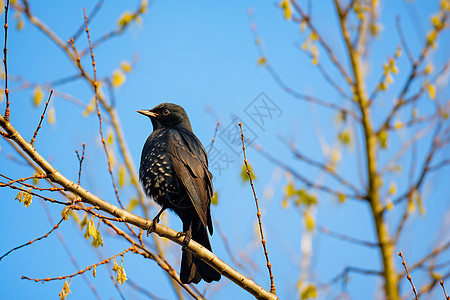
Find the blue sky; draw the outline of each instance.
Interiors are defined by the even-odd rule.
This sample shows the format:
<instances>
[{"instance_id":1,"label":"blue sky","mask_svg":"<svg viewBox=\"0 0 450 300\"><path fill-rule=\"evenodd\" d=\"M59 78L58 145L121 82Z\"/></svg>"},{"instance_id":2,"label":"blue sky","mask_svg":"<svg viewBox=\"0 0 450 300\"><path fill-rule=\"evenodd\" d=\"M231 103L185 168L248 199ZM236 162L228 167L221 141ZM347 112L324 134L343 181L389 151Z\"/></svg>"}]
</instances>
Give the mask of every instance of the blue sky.
<instances>
[{"instance_id":1,"label":"blue sky","mask_svg":"<svg viewBox=\"0 0 450 300\"><path fill-rule=\"evenodd\" d=\"M280 136L314 159L324 160L320 142L323 138L330 147L337 147L335 113L300 101L285 93L263 67L258 65L259 56L250 27L248 8L254 7L254 19L268 59L286 83L297 91L340 104L344 100L326 84L308 58L295 46L304 42L307 34L300 34L298 25L285 20L276 2L249 1L211 2L153 1L141 25L134 24L119 38L110 40L94 51L99 78L109 77L122 61L132 61L135 54L139 55L138 62L122 87L115 92L117 107L131 153L137 166L144 141L151 132L150 121L135 112L139 109L151 108L162 102L172 102L182 105L188 113L195 133L206 147L211 141L217 121L221 123L215 145L232 162L221 172L213 170L215 190L219 193L219 204L213 207L213 216L237 253L247 253L259 266L251 275L257 283L268 289L269 283L262 250L255 236L256 211L250 187L241 181L242 153L235 154L219 136L225 137L224 129L238 125L234 121L238 116L257 137L255 143L286 162L313 181L337 185L306 165L295 160ZM294 299L299 276L300 248L304 219L292 206L282 209L283 188L287 183L284 172L249 147L247 155L257 176L255 187L260 200L267 243L280 299ZM62 173L72 180L77 180L79 166L74 152L86 143L86 159L83 170L82 185L103 198L116 204L98 134L98 121L94 114L83 118L81 108L55 97L56 124L42 126L35 148ZM1 261L0 290L5 298L55 298L63 286L63 282L37 283L20 280L21 275L33 277L52 277L76 272L54 233L49 238L11 254ZM33 83L43 83L78 73L76 69L59 49L27 21L22 32L15 29L17 22L11 15L8 42L8 72ZM399 42L395 29L395 16L401 13L405 35L416 58L430 26L429 15L437 10L438 1L415 1L414 5L404 1L381 1L383 30L369 54L368 85L370 91L375 87L387 57L393 54ZM424 188L425 216L414 215L400 244L409 262L422 257L436 241L446 242L449 237L438 230L449 220L449 195L444 183L450 173L446 170L432 175ZM318 283L327 282L348 265L379 271L381 262L375 250L349 244L315 232L313 240L313 256L310 279ZM51 227L42 206L36 198L28 209L15 200L16 192L2 189L3 208L1 253L47 232ZM375 241L375 233L367 204L349 200L343 205L325 194L318 193L317 224L362 240ZM83 22L82 8L92 11L95 1L47 1L30 4L32 11L66 41ZM129 279L168 300L174 297L167 278L154 262L128 253L123 261ZM30 139L44 107L34 107L31 100L33 89L11 91L11 123ZM313 2L313 20L345 67L349 68L333 8L325 1ZM63 223L60 230L81 267L98 262L99 258L73 221ZM93 39L112 29L124 10L134 10L135 3L106 2L89 28ZM376 125L382 120L410 70L404 55L398 62L400 71L393 86L376 101L373 117ZM263 92L281 111L261 127L247 115L245 110ZM368 276L355 275L350 277L349 292L354 299L374 298L383 285L380 281ZM4 140L0 140L0 172L13 178L32 175L30 168L12 162L7 154L15 152ZM210 286L206 294L215 299L252 298L224 278L218 286ZM347 179L359 187L360 180L356 167L356 147L344 151L338 170ZM104 298L120 298L109 278L108 267L98 267L97 278L87 275ZM88 104L93 92L80 80L57 87ZM129 246L116 237L104 233L105 246L100 249L103 257L111 256ZM70 299L87 299L94 296L81 278L72 280ZM449 40L447 32L432 56L436 69L448 60ZM224 262L230 262L217 229L212 239L213 250ZM178 270L180 251L178 245L164 244L168 249L168 258ZM404 187L408 176L406 170L386 177L386 182L397 181L399 188ZM431 101L425 96L419 110L425 114L432 111ZM392 138L392 148L400 147L408 136L400 134ZM129 185L121 190L122 199L130 199L136 194ZM48 205L55 222L60 218L61 206ZM445 86L438 94L438 101L448 101L449 89ZM168 226L181 230L180 222L171 214ZM124 284L123 291L133 299L142 297ZM332 299L341 289L335 284L330 293L319 295ZM86 37L82 35L76 43L79 50L87 47ZM419 154L429 147L429 138L418 144ZM379 156L382 163L394 155L390 149ZM398 212L387 216L392 226L398 223ZM331 66L321 48L319 60L327 67ZM87 70L91 70L87 56L83 60ZM343 84L336 71L331 75ZM410 287L403 281L403 292ZM401 261L397 260L397 269L401 271ZM439 157L448 159L448 151ZM417 281L423 280L418 272Z\"/></svg>"}]
</instances>

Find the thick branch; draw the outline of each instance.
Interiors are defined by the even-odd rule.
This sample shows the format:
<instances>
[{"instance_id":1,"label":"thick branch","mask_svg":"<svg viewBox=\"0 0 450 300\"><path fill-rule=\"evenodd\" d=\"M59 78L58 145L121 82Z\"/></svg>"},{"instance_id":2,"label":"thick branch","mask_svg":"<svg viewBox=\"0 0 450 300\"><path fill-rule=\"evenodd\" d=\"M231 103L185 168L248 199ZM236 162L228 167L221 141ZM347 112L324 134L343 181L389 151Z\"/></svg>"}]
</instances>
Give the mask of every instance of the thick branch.
<instances>
[{"instance_id":1,"label":"thick branch","mask_svg":"<svg viewBox=\"0 0 450 300\"><path fill-rule=\"evenodd\" d=\"M69 191L81 198L83 202L99 207L103 211L108 213L142 229L147 230L152 225L152 221L146 219L119 208L91 193L79 185L65 177L36 151L17 131L3 116L0 116L0 125L9 135L12 140L35 162L43 169L47 176L51 181L60 185ZM194 256L204 261L226 277L259 299L277 299L277 296L265 290L260 286L237 271L225 263L212 253L196 242L191 240L186 249L192 252ZM155 233L172 241L182 246L185 238L180 235L174 230L159 224L154 224Z\"/></svg>"}]
</instances>

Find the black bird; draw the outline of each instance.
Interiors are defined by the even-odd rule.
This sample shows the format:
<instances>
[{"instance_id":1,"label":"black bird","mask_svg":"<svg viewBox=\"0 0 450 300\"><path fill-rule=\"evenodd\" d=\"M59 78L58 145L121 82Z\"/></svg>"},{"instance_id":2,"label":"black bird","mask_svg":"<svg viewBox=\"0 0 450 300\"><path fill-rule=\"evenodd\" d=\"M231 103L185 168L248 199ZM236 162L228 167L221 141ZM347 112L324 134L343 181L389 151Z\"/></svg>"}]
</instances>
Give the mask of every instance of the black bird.
<instances>
[{"instance_id":1,"label":"black bird","mask_svg":"<svg viewBox=\"0 0 450 300\"><path fill-rule=\"evenodd\" d=\"M168 208L174 211L182 221L186 245L191 238L211 251L211 246L207 231L212 235L213 229L210 211L210 203L213 193L212 176L208 169L208 159L204 148L193 132L187 114L181 106L169 103L162 103L150 110L139 110L138 112L150 118L153 126L153 131L147 139L142 152L139 176L147 195L153 198L162 208L153 221L159 222L159 217L164 210ZM182 283L197 283L202 279L208 282L220 280L221 275L209 265L193 256L191 252L183 248L181 264L180 279Z\"/></svg>"}]
</instances>

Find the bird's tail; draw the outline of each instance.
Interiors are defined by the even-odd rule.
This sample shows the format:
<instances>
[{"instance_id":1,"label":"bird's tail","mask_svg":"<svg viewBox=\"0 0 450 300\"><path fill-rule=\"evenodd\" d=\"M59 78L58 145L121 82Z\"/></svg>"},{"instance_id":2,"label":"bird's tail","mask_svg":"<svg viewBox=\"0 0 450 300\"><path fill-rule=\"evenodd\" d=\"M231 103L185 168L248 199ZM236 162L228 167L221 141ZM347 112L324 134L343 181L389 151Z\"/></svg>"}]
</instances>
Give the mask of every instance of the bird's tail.
<instances>
[{"instance_id":1,"label":"bird's tail","mask_svg":"<svg viewBox=\"0 0 450 300\"><path fill-rule=\"evenodd\" d=\"M194 257L194 256L189 250L183 249L182 254L180 277L181 283L198 283L202 279L207 282L218 281L220 280L221 276L218 272L206 263ZM199 243L204 247L211 251L211 247L207 231L203 224L199 221L198 223L194 221L190 228L182 228L187 234L190 229L192 234L192 239Z\"/></svg>"}]
</instances>

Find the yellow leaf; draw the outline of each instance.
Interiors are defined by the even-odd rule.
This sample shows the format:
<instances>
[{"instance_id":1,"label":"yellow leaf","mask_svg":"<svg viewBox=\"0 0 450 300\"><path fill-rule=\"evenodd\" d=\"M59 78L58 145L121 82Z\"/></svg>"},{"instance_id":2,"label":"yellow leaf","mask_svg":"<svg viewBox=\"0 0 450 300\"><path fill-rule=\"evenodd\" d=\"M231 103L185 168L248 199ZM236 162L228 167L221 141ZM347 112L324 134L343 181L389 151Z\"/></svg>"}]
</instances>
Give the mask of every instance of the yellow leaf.
<instances>
[{"instance_id":1,"label":"yellow leaf","mask_svg":"<svg viewBox=\"0 0 450 300\"><path fill-rule=\"evenodd\" d=\"M113 261L114 263L112 270L116 272L118 271L119 267L117 263L115 257Z\"/></svg>"},{"instance_id":2,"label":"yellow leaf","mask_svg":"<svg viewBox=\"0 0 450 300\"><path fill-rule=\"evenodd\" d=\"M382 31L383 27L381 24L375 23L372 22L370 25L370 31L373 36L376 37L379 35L380 31Z\"/></svg>"},{"instance_id":3,"label":"yellow leaf","mask_svg":"<svg viewBox=\"0 0 450 300\"><path fill-rule=\"evenodd\" d=\"M54 124L55 122L55 109L52 105L49 109L48 116L48 123L50 124Z\"/></svg>"},{"instance_id":4,"label":"yellow leaf","mask_svg":"<svg viewBox=\"0 0 450 300\"><path fill-rule=\"evenodd\" d=\"M432 272L431 276L434 280L438 281L442 278L442 274L437 273L433 272Z\"/></svg>"},{"instance_id":5,"label":"yellow leaf","mask_svg":"<svg viewBox=\"0 0 450 300\"><path fill-rule=\"evenodd\" d=\"M62 217L64 220L68 220L68 214L69 210L70 210L68 206L66 206L61 213Z\"/></svg>"},{"instance_id":6,"label":"yellow leaf","mask_svg":"<svg viewBox=\"0 0 450 300\"><path fill-rule=\"evenodd\" d=\"M21 18L20 17L17 23L17 30L23 30L25 24L23 19Z\"/></svg>"},{"instance_id":7,"label":"yellow leaf","mask_svg":"<svg viewBox=\"0 0 450 300\"><path fill-rule=\"evenodd\" d=\"M96 266L94 266L93 269L93 276L96 277Z\"/></svg>"},{"instance_id":8,"label":"yellow leaf","mask_svg":"<svg viewBox=\"0 0 450 300\"><path fill-rule=\"evenodd\" d=\"M216 205L218 204L218 194L216 191L211 199L211 204Z\"/></svg>"},{"instance_id":9,"label":"yellow leaf","mask_svg":"<svg viewBox=\"0 0 450 300\"><path fill-rule=\"evenodd\" d=\"M118 26L121 27L125 26L132 21L133 17L133 15L128 11L126 11L120 16L118 22Z\"/></svg>"},{"instance_id":10,"label":"yellow leaf","mask_svg":"<svg viewBox=\"0 0 450 300\"><path fill-rule=\"evenodd\" d=\"M378 141L381 147L381 148L386 149L387 147L388 142L388 138L386 130L382 130L378 135Z\"/></svg>"},{"instance_id":11,"label":"yellow leaf","mask_svg":"<svg viewBox=\"0 0 450 300\"><path fill-rule=\"evenodd\" d=\"M301 300L306 300L312 298L317 298L317 290L315 286L311 284L310 284L302 291L301 296Z\"/></svg>"},{"instance_id":12,"label":"yellow leaf","mask_svg":"<svg viewBox=\"0 0 450 300\"><path fill-rule=\"evenodd\" d=\"M266 58L265 57L261 57L258 61L258 65L264 65L266 62Z\"/></svg>"},{"instance_id":13,"label":"yellow leaf","mask_svg":"<svg viewBox=\"0 0 450 300\"><path fill-rule=\"evenodd\" d=\"M123 164L121 166L120 164L119 171L119 177L118 182L119 180L119 185L120 187L124 187L125 183L126 172L125 167Z\"/></svg>"},{"instance_id":14,"label":"yellow leaf","mask_svg":"<svg viewBox=\"0 0 450 300\"><path fill-rule=\"evenodd\" d=\"M131 72L132 68L132 66L129 62L125 61L123 61L120 66L121 66L121 69L126 73L127 73Z\"/></svg>"},{"instance_id":15,"label":"yellow leaf","mask_svg":"<svg viewBox=\"0 0 450 300\"><path fill-rule=\"evenodd\" d=\"M388 197L386 200L386 209L390 211L392 211L394 207L394 203L392 202L391 198Z\"/></svg>"},{"instance_id":16,"label":"yellow leaf","mask_svg":"<svg viewBox=\"0 0 450 300\"><path fill-rule=\"evenodd\" d=\"M397 47L397 49L395 55L397 58L401 56L401 51L402 49L400 45Z\"/></svg>"},{"instance_id":17,"label":"yellow leaf","mask_svg":"<svg viewBox=\"0 0 450 300\"><path fill-rule=\"evenodd\" d=\"M302 45L301 44L301 49L303 50L307 50L309 48L310 44L310 40L308 37Z\"/></svg>"},{"instance_id":18,"label":"yellow leaf","mask_svg":"<svg viewBox=\"0 0 450 300\"><path fill-rule=\"evenodd\" d=\"M389 194L392 195L396 194L397 188L396 182L391 182L389 190Z\"/></svg>"},{"instance_id":19,"label":"yellow leaf","mask_svg":"<svg viewBox=\"0 0 450 300\"><path fill-rule=\"evenodd\" d=\"M285 197L291 197L295 194L294 185L292 181L288 183L284 189L285 193Z\"/></svg>"},{"instance_id":20,"label":"yellow leaf","mask_svg":"<svg viewBox=\"0 0 450 300\"><path fill-rule=\"evenodd\" d=\"M86 212L83 219L80 224L81 228L82 231L84 227L84 226L88 224L87 217L87 212Z\"/></svg>"},{"instance_id":21,"label":"yellow leaf","mask_svg":"<svg viewBox=\"0 0 450 300\"><path fill-rule=\"evenodd\" d=\"M23 204L24 204L26 208L27 207L32 203L32 195L26 192L23 192L23 195L24 199ZM31 187L30 189L27 191L31 191Z\"/></svg>"},{"instance_id":22,"label":"yellow leaf","mask_svg":"<svg viewBox=\"0 0 450 300\"><path fill-rule=\"evenodd\" d=\"M400 129L405 125L400 121L398 120L394 122L394 128L399 129Z\"/></svg>"},{"instance_id":23,"label":"yellow leaf","mask_svg":"<svg viewBox=\"0 0 450 300\"><path fill-rule=\"evenodd\" d=\"M146 13L148 5L148 0L142 0L141 2L141 6L139 12L141 14L142 14Z\"/></svg>"},{"instance_id":24,"label":"yellow leaf","mask_svg":"<svg viewBox=\"0 0 450 300\"><path fill-rule=\"evenodd\" d=\"M34 179L33 177L33 183L34 185L38 185L39 181L39 179L35 177ZM35 176L40 174L38 173L34 173Z\"/></svg>"},{"instance_id":25,"label":"yellow leaf","mask_svg":"<svg viewBox=\"0 0 450 300\"><path fill-rule=\"evenodd\" d=\"M93 235L93 240L91 245L97 248L100 246L103 246L103 243L101 235L99 230L97 229L96 228L95 235Z\"/></svg>"},{"instance_id":26,"label":"yellow leaf","mask_svg":"<svg viewBox=\"0 0 450 300\"><path fill-rule=\"evenodd\" d=\"M292 11L290 1L286 0L283 0L280 5L280 6L283 10L285 18L288 20L290 20L292 16Z\"/></svg>"},{"instance_id":27,"label":"yellow leaf","mask_svg":"<svg viewBox=\"0 0 450 300\"><path fill-rule=\"evenodd\" d=\"M95 237L97 233L97 231L94 224L92 217L87 224L87 226L86 231L84 236L87 240L91 236Z\"/></svg>"},{"instance_id":28,"label":"yellow leaf","mask_svg":"<svg viewBox=\"0 0 450 300\"><path fill-rule=\"evenodd\" d=\"M436 95L436 89L435 85L431 84L429 84L427 88L428 88L428 91L430 99L434 100Z\"/></svg>"},{"instance_id":29,"label":"yellow leaf","mask_svg":"<svg viewBox=\"0 0 450 300\"><path fill-rule=\"evenodd\" d=\"M117 263L115 257L114 260L114 265L112 270L116 272L116 278L117 282L122 284L127 280L125 271L123 267L123 257L122 255L122 260L120 268Z\"/></svg>"},{"instance_id":30,"label":"yellow leaf","mask_svg":"<svg viewBox=\"0 0 450 300\"><path fill-rule=\"evenodd\" d=\"M410 200L408 202L408 211L410 214L414 212L416 210L416 206L414 202Z\"/></svg>"},{"instance_id":31,"label":"yellow leaf","mask_svg":"<svg viewBox=\"0 0 450 300\"><path fill-rule=\"evenodd\" d=\"M310 37L313 41L317 41L319 37L318 36L317 32L315 31L313 31L310 36Z\"/></svg>"},{"instance_id":32,"label":"yellow leaf","mask_svg":"<svg viewBox=\"0 0 450 300\"><path fill-rule=\"evenodd\" d=\"M79 213L77 213L72 210L71 209L68 213L68 215L72 217L76 223L80 223L80 218L78 214Z\"/></svg>"},{"instance_id":33,"label":"yellow leaf","mask_svg":"<svg viewBox=\"0 0 450 300\"><path fill-rule=\"evenodd\" d=\"M426 75L431 74L434 70L434 65L432 63L428 63L424 71Z\"/></svg>"},{"instance_id":34,"label":"yellow leaf","mask_svg":"<svg viewBox=\"0 0 450 300\"><path fill-rule=\"evenodd\" d=\"M111 127L108 127L107 132L107 144L111 145L114 141L114 133Z\"/></svg>"},{"instance_id":35,"label":"yellow leaf","mask_svg":"<svg viewBox=\"0 0 450 300\"><path fill-rule=\"evenodd\" d=\"M377 88L380 90L384 90L383 91L387 89L385 88L387 88L385 83L384 82L380 82Z\"/></svg>"},{"instance_id":36,"label":"yellow leaf","mask_svg":"<svg viewBox=\"0 0 450 300\"><path fill-rule=\"evenodd\" d=\"M20 191L16 197L15 200L17 200L25 205L25 207L28 207L32 202L32 195L25 191ZM31 189L30 187L29 192ZM20 187L23 188L23 187L24 186Z\"/></svg>"},{"instance_id":37,"label":"yellow leaf","mask_svg":"<svg viewBox=\"0 0 450 300\"><path fill-rule=\"evenodd\" d=\"M433 49L434 47L434 42L437 36L437 32L434 30L432 30L432 31L428 33L427 37L427 41L432 47Z\"/></svg>"},{"instance_id":38,"label":"yellow leaf","mask_svg":"<svg viewBox=\"0 0 450 300\"><path fill-rule=\"evenodd\" d=\"M63 287L59 295L60 296L60 300L64 300L68 295L68 294L72 292L70 290L69 288L69 284L67 283L67 279L66 279Z\"/></svg>"},{"instance_id":39,"label":"yellow leaf","mask_svg":"<svg viewBox=\"0 0 450 300\"><path fill-rule=\"evenodd\" d=\"M443 11L450 11L450 1L448 0L441 0L440 2L440 6Z\"/></svg>"},{"instance_id":40,"label":"yellow leaf","mask_svg":"<svg viewBox=\"0 0 450 300\"><path fill-rule=\"evenodd\" d=\"M346 196L342 193L338 193L338 199L340 203L344 203L346 199Z\"/></svg>"},{"instance_id":41,"label":"yellow leaf","mask_svg":"<svg viewBox=\"0 0 450 300\"><path fill-rule=\"evenodd\" d=\"M333 163L337 163L341 160L342 156L341 151L338 149L332 149L331 152L331 160Z\"/></svg>"},{"instance_id":42,"label":"yellow leaf","mask_svg":"<svg viewBox=\"0 0 450 300\"><path fill-rule=\"evenodd\" d=\"M112 85L117 88L118 87L120 87L125 82L126 78L124 74L121 70L116 70L113 72L112 79Z\"/></svg>"},{"instance_id":43,"label":"yellow leaf","mask_svg":"<svg viewBox=\"0 0 450 300\"><path fill-rule=\"evenodd\" d=\"M303 18L300 23L300 32L303 33L306 29L307 24L305 20Z\"/></svg>"},{"instance_id":44,"label":"yellow leaf","mask_svg":"<svg viewBox=\"0 0 450 300\"><path fill-rule=\"evenodd\" d=\"M442 23L440 17L436 15L434 15L431 17L431 21L433 25L436 29L440 29L442 25Z\"/></svg>"},{"instance_id":45,"label":"yellow leaf","mask_svg":"<svg viewBox=\"0 0 450 300\"><path fill-rule=\"evenodd\" d=\"M416 189L413 192L412 197L412 201L410 202L414 202L419 208L419 212L421 215L425 214L425 208L423 204L422 199L420 192Z\"/></svg>"},{"instance_id":46,"label":"yellow leaf","mask_svg":"<svg viewBox=\"0 0 450 300\"><path fill-rule=\"evenodd\" d=\"M94 110L96 101L95 97L93 97L91 101L84 111L83 111L82 115L85 117L86 116Z\"/></svg>"},{"instance_id":47,"label":"yellow leaf","mask_svg":"<svg viewBox=\"0 0 450 300\"><path fill-rule=\"evenodd\" d=\"M307 230L310 231L314 230L315 226L315 221L313 217L308 213L307 212L304 214L305 220L305 225Z\"/></svg>"},{"instance_id":48,"label":"yellow leaf","mask_svg":"<svg viewBox=\"0 0 450 300\"><path fill-rule=\"evenodd\" d=\"M345 129L338 134L338 138L341 143L345 145L350 145L351 143L351 134L350 130L346 129Z\"/></svg>"},{"instance_id":49,"label":"yellow leaf","mask_svg":"<svg viewBox=\"0 0 450 300\"><path fill-rule=\"evenodd\" d=\"M242 166L241 177L241 178L243 181L244 182L249 181L249 180L248 172L250 172L251 179L254 180L256 179L256 177L250 164L249 162L248 165L248 169L247 171L247 167L244 162Z\"/></svg>"},{"instance_id":50,"label":"yellow leaf","mask_svg":"<svg viewBox=\"0 0 450 300\"><path fill-rule=\"evenodd\" d=\"M33 96L32 97L34 105L37 106L40 104L43 98L43 90L41 86L37 85L34 90L33 92Z\"/></svg>"},{"instance_id":51,"label":"yellow leaf","mask_svg":"<svg viewBox=\"0 0 450 300\"><path fill-rule=\"evenodd\" d=\"M132 198L129 203L126 209L126 210L131 212L139 203L139 200L136 198Z\"/></svg>"},{"instance_id":52,"label":"yellow leaf","mask_svg":"<svg viewBox=\"0 0 450 300\"><path fill-rule=\"evenodd\" d=\"M285 209L289 207L289 202L287 198L284 198L282 201L282 208L283 208Z\"/></svg>"}]
</instances>

